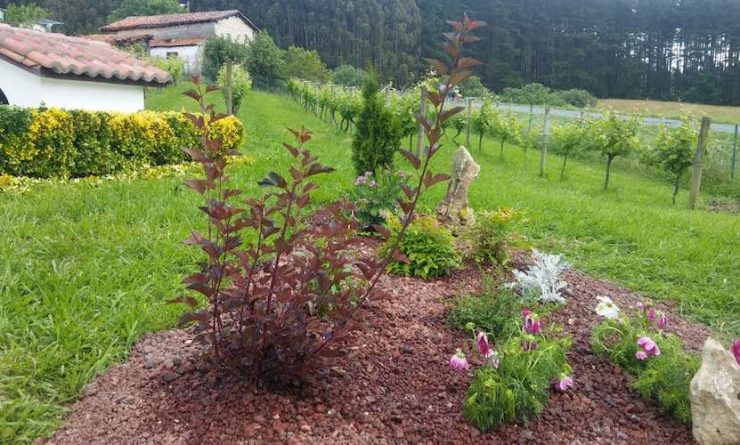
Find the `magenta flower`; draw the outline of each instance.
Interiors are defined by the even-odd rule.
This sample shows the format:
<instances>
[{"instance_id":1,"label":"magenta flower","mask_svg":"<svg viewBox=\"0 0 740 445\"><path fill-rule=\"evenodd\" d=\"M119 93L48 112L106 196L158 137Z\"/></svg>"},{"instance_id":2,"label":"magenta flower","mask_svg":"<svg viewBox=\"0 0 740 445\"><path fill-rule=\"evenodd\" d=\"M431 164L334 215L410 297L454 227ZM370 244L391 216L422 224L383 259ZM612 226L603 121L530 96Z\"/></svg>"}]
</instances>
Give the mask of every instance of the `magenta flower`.
<instances>
[{"instance_id":1,"label":"magenta flower","mask_svg":"<svg viewBox=\"0 0 740 445\"><path fill-rule=\"evenodd\" d=\"M528 307L527 309L526 307L521 310L521 315L523 319L525 319L529 317L532 313L532 312Z\"/></svg>"},{"instance_id":2,"label":"magenta flower","mask_svg":"<svg viewBox=\"0 0 740 445\"><path fill-rule=\"evenodd\" d=\"M486 333L481 331L477 334L476 341L476 345L479 352L483 357L488 358L492 356L495 352L490 348L487 337Z\"/></svg>"},{"instance_id":3,"label":"magenta flower","mask_svg":"<svg viewBox=\"0 0 740 445\"><path fill-rule=\"evenodd\" d=\"M647 355L644 350L638 350L635 355L636 359L642 361L646 360L648 356Z\"/></svg>"},{"instance_id":4,"label":"magenta flower","mask_svg":"<svg viewBox=\"0 0 740 445\"><path fill-rule=\"evenodd\" d=\"M465 371L470 369L470 365L461 349L457 349L456 353L450 358L449 364L453 369L461 371Z\"/></svg>"},{"instance_id":5,"label":"magenta flower","mask_svg":"<svg viewBox=\"0 0 740 445\"><path fill-rule=\"evenodd\" d=\"M657 322L657 325L660 330L665 330L667 327L667 323L668 323L666 315L661 312Z\"/></svg>"},{"instance_id":6,"label":"magenta flower","mask_svg":"<svg viewBox=\"0 0 740 445\"><path fill-rule=\"evenodd\" d=\"M564 392L573 387L574 382L573 377L569 376L563 374L559 380L553 380L552 384L555 389L561 392Z\"/></svg>"},{"instance_id":7,"label":"magenta flower","mask_svg":"<svg viewBox=\"0 0 740 445\"><path fill-rule=\"evenodd\" d=\"M740 364L740 339L733 340L733 344L731 350L739 366Z\"/></svg>"},{"instance_id":8,"label":"magenta flower","mask_svg":"<svg viewBox=\"0 0 740 445\"><path fill-rule=\"evenodd\" d=\"M652 308L647 309L647 317L650 322L655 322L657 317L657 313L656 309L651 307Z\"/></svg>"},{"instance_id":9,"label":"magenta flower","mask_svg":"<svg viewBox=\"0 0 740 445\"><path fill-rule=\"evenodd\" d=\"M638 338L637 343L647 355L652 356L660 356L660 350L657 344L650 338L646 336Z\"/></svg>"},{"instance_id":10,"label":"magenta flower","mask_svg":"<svg viewBox=\"0 0 740 445\"><path fill-rule=\"evenodd\" d=\"M542 330L541 323L539 319L534 318L534 316L530 315L525 319L524 326L524 331L529 334L541 334Z\"/></svg>"},{"instance_id":11,"label":"magenta flower","mask_svg":"<svg viewBox=\"0 0 740 445\"><path fill-rule=\"evenodd\" d=\"M366 177L364 176L359 176L356 178L355 185L362 185L366 183Z\"/></svg>"}]
</instances>

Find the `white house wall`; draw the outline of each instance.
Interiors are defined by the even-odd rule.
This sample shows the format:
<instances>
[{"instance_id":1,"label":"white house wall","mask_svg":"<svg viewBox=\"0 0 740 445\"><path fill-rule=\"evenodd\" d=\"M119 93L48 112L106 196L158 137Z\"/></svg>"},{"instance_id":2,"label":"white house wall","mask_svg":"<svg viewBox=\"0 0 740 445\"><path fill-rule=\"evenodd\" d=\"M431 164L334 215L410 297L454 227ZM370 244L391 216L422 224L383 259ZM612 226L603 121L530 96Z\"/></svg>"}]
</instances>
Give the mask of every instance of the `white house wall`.
<instances>
[{"instance_id":1,"label":"white house wall","mask_svg":"<svg viewBox=\"0 0 740 445\"><path fill-rule=\"evenodd\" d=\"M9 104L26 107L31 107L38 106L41 102L41 78L34 74L4 60L0 60L0 88L8 99Z\"/></svg>"},{"instance_id":2,"label":"white house wall","mask_svg":"<svg viewBox=\"0 0 740 445\"><path fill-rule=\"evenodd\" d=\"M215 24L215 35L222 37L229 37L233 40L239 41L252 40L254 36L254 30L244 22L241 18L234 16L220 20Z\"/></svg>"},{"instance_id":3,"label":"white house wall","mask_svg":"<svg viewBox=\"0 0 740 445\"><path fill-rule=\"evenodd\" d=\"M80 109L92 111L106 111L135 112L144 109L144 90L143 86L108 83L60 79L41 77L41 88L42 100L47 106L71 109Z\"/></svg>"},{"instance_id":4,"label":"white house wall","mask_svg":"<svg viewBox=\"0 0 740 445\"><path fill-rule=\"evenodd\" d=\"M199 46L195 45L191 46L163 47L150 48L150 56L165 59L167 58L167 53L177 53L177 56L185 62L185 74L188 75L200 72L201 62L202 64L201 52Z\"/></svg>"},{"instance_id":5,"label":"white house wall","mask_svg":"<svg viewBox=\"0 0 740 445\"><path fill-rule=\"evenodd\" d=\"M76 80L58 79L40 76L20 68L11 63L0 59L0 87L11 105L26 107L37 107L43 104L50 107L56 107L68 109L80 109L92 111L107 111L134 112L144 109L144 90L142 86Z\"/></svg>"}]
</instances>

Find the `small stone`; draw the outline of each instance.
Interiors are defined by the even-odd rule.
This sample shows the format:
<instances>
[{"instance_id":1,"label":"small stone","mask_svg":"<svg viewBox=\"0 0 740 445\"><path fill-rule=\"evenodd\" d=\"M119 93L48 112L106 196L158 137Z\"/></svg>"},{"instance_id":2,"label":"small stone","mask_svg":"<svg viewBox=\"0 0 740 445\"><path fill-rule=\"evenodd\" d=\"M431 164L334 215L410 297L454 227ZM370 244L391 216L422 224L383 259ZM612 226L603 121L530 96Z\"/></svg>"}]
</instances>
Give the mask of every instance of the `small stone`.
<instances>
[{"instance_id":1,"label":"small stone","mask_svg":"<svg viewBox=\"0 0 740 445\"><path fill-rule=\"evenodd\" d=\"M311 428L309 425L304 423L305 424L301 424L300 429L304 432L310 433L312 429Z\"/></svg>"},{"instance_id":2,"label":"small stone","mask_svg":"<svg viewBox=\"0 0 740 445\"><path fill-rule=\"evenodd\" d=\"M402 348L402 352L405 354L413 354L413 348L409 345L404 345Z\"/></svg>"},{"instance_id":3,"label":"small stone","mask_svg":"<svg viewBox=\"0 0 740 445\"><path fill-rule=\"evenodd\" d=\"M166 372L162 377L163 380L168 383L172 382L180 377L180 375L175 372Z\"/></svg>"},{"instance_id":4,"label":"small stone","mask_svg":"<svg viewBox=\"0 0 740 445\"><path fill-rule=\"evenodd\" d=\"M179 357L175 357L172 359L172 363L173 367L177 367L181 365L182 365L182 359Z\"/></svg>"}]
</instances>

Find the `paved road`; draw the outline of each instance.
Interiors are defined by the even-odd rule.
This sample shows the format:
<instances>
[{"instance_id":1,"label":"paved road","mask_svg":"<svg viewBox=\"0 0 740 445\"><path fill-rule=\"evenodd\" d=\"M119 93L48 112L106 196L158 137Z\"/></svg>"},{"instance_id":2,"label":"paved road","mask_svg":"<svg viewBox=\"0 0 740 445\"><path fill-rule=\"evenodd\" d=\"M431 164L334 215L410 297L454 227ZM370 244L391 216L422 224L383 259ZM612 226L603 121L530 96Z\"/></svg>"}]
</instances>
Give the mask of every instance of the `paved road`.
<instances>
[{"instance_id":1,"label":"paved road","mask_svg":"<svg viewBox=\"0 0 740 445\"><path fill-rule=\"evenodd\" d=\"M552 116L576 119L582 116L592 118L601 118L603 113L593 112L583 112L578 110L550 108L550 112ZM678 127L683 123L679 120L655 117L643 117L641 119L644 124L654 126L664 125L670 127ZM526 105L505 103L498 103L497 107L502 110L526 114L530 114L530 106ZM736 128L735 124L711 123L711 130L726 133L734 133ZM532 113L536 115L544 115L545 111L545 106L531 106ZM462 106L466 105L466 100L456 100L455 105ZM473 107L480 107L481 102L473 99Z\"/></svg>"}]
</instances>

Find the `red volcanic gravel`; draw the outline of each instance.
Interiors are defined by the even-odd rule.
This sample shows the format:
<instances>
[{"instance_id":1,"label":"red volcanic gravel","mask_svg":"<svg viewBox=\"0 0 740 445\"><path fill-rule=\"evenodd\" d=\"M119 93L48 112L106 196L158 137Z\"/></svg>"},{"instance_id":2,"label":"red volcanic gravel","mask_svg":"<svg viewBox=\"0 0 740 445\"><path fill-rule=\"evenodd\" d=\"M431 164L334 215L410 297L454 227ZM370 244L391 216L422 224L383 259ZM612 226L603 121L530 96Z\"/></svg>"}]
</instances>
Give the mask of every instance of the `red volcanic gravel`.
<instances>
[{"instance_id":1,"label":"red volcanic gravel","mask_svg":"<svg viewBox=\"0 0 740 445\"><path fill-rule=\"evenodd\" d=\"M81 400L73 404L65 425L46 443L51 444L265 444L462 444L485 443L508 444L694 444L689 428L660 413L655 403L642 400L629 389L629 379L620 369L589 352L589 330L599 320L594 311L597 295L608 295L623 308L638 301L637 296L609 282L595 280L575 270L565 274L570 285L567 305L550 316L549 322L558 322L575 339L568 357L574 372L575 386L570 392L554 394L541 418L526 425L506 425L494 432L484 434L465 422L460 411L470 375L453 371L448 364L449 358L466 339L465 335L450 328L445 321L449 300L478 289L481 275L472 267L439 281L426 282L411 278L385 277L368 309L365 330L352 333L341 352L326 371L310 376L301 394L279 394L247 386L236 377L203 367L198 358L205 350L192 342L192 334L185 329L147 335L135 346L128 361L112 369L89 384ZM666 305L658 306L669 314L672 330L685 338L688 348L697 350L709 333L705 329L680 321Z\"/></svg>"}]
</instances>

